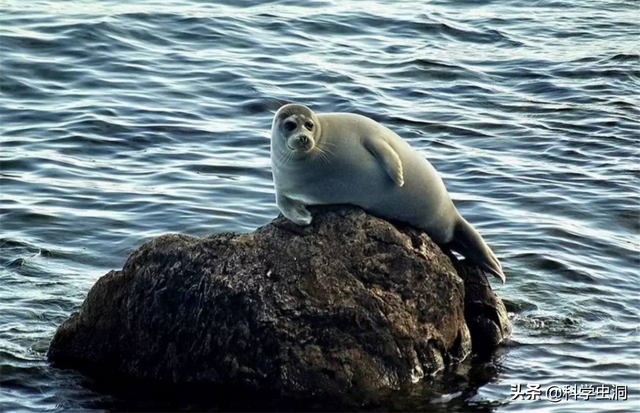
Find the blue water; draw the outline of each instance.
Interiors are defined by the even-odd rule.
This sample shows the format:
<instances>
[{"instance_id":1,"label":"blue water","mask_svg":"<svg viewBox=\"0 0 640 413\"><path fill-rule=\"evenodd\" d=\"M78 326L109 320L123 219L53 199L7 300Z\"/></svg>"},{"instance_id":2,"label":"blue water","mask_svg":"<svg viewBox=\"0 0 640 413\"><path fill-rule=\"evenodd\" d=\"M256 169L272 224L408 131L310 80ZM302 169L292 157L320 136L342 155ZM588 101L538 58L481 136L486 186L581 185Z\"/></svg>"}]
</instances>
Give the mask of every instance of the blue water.
<instances>
[{"instance_id":1,"label":"blue water","mask_svg":"<svg viewBox=\"0 0 640 413\"><path fill-rule=\"evenodd\" d=\"M481 371L491 371L488 379L474 380L434 398L421 393L398 396L393 408L561 412L640 411L639 281L640 259L640 16L638 2L606 0L476 1L222 1L49 1L0 0L0 124L1 146L0 399L3 411L127 410L139 405L98 389L78 373L50 368L44 356L56 327L80 306L92 284L108 270L121 267L129 252L148 239L171 231L201 236L222 231L251 231L277 216L269 160L270 119L281 104L292 101L307 104L318 112L347 111L370 116L397 132L429 159L442 175L461 213L476 226L501 259L508 284L495 287L510 307L514 336ZM628 401L510 401L511 384L627 384Z\"/></svg>"}]
</instances>

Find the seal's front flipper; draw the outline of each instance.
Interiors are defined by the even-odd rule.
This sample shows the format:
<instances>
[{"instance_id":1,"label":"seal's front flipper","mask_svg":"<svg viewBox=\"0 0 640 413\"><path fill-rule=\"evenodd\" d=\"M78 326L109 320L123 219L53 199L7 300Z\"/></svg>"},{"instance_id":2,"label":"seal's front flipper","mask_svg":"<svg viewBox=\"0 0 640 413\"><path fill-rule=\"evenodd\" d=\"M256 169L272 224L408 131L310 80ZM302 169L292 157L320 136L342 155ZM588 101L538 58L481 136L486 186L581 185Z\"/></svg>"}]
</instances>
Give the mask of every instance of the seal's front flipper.
<instances>
[{"instance_id":1,"label":"seal's front flipper","mask_svg":"<svg viewBox=\"0 0 640 413\"><path fill-rule=\"evenodd\" d=\"M484 271L491 274L500 280L504 284L506 279L500 263L492 251L477 231L465 220L462 217L456 225L454 232L454 238L450 245L450 248L462 255L471 262L479 267Z\"/></svg>"},{"instance_id":2,"label":"seal's front flipper","mask_svg":"<svg viewBox=\"0 0 640 413\"><path fill-rule=\"evenodd\" d=\"M386 142L382 139L378 138L369 138L364 141L364 147L376 157L392 180L401 188L404 184L403 165L399 156L393 148Z\"/></svg>"},{"instance_id":3,"label":"seal's front flipper","mask_svg":"<svg viewBox=\"0 0 640 413\"><path fill-rule=\"evenodd\" d=\"M285 217L296 224L302 226L310 225L312 220L312 215L301 202L293 200L284 196L278 195L277 194L276 199L277 206Z\"/></svg>"}]
</instances>

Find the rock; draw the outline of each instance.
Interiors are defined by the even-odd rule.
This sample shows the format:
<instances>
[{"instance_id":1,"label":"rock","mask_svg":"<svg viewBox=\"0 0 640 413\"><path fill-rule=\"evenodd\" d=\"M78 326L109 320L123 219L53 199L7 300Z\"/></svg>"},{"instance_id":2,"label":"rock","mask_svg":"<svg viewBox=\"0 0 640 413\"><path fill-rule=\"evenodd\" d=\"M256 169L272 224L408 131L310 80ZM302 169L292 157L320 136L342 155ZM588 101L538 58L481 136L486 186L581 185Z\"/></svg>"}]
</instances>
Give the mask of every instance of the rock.
<instances>
[{"instance_id":1,"label":"rock","mask_svg":"<svg viewBox=\"0 0 640 413\"><path fill-rule=\"evenodd\" d=\"M511 335L511 326L508 320L508 315L504 304L500 298L493 292L487 279L478 268L465 265L463 261L452 259L453 264L459 276L464 280L465 290L464 310L466 322L472 338L472 349L475 354L482 357L488 356L506 339Z\"/></svg>"},{"instance_id":2,"label":"rock","mask_svg":"<svg viewBox=\"0 0 640 413\"><path fill-rule=\"evenodd\" d=\"M58 365L78 368L95 378L105 374L172 384L194 383L266 391L284 396L296 394L363 398L385 389L396 389L418 381L466 358L473 347L486 355L508 335L508 323L502 302L494 295L485 277L457 262L459 275L449 258L423 233L407 226L392 224L350 206L315 208L313 225L302 228L281 217L250 234L221 233L203 239L182 235L167 235L151 240L132 253L121 271L112 271L100 278L90 291L82 307L59 327L50 346L49 359Z\"/></svg>"}]
</instances>

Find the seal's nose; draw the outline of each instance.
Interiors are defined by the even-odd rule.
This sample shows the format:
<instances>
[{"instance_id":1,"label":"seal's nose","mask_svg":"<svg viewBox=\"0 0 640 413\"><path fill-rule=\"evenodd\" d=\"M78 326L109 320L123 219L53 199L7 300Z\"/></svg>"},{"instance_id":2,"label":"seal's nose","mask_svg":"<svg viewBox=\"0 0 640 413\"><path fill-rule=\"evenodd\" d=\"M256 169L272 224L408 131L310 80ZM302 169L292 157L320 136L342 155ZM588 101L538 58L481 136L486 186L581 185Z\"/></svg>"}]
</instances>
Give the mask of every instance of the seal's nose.
<instances>
[{"instance_id":1,"label":"seal's nose","mask_svg":"<svg viewBox=\"0 0 640 413\"><path fill-rule=\"evenodd\" d=\"M299 138L300 142L305 145L309 142L309 140L308 136L304 135L300 135Z\"/></svg>"}]
</instances>

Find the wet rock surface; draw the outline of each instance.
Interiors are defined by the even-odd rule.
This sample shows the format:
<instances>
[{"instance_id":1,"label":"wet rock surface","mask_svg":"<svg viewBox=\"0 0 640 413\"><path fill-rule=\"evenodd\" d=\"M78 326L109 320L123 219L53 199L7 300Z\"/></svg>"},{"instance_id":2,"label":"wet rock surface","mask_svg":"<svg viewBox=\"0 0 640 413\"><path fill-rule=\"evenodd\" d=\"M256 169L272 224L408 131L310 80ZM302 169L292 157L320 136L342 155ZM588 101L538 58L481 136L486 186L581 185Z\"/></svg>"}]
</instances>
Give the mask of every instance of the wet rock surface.
<instances>
[{"instance_id":1,"label":"wet rock surface","mask_svg":"<svg viewBox=\"0 0 640 413\"><path fill-rule=\"evenodd\" d=\"M398 389L444 369L469 356L473 347L478 354L489 354L510 332L504 306L479 271L449 259L425 234L407 226L392 224L350 206L315 208L312 226L298 227L281 216L250 234L219 233L203 239L182 235L164 235L146 243L131 254L121 271L111 271L96 282L81 308L59 327L49 349L49 357L56 365L78 368L91 376L112 375L166 384L194 384L266 391L279 395L309 395L363 398L382 390Z\"/></svg>"}]
</instances>

